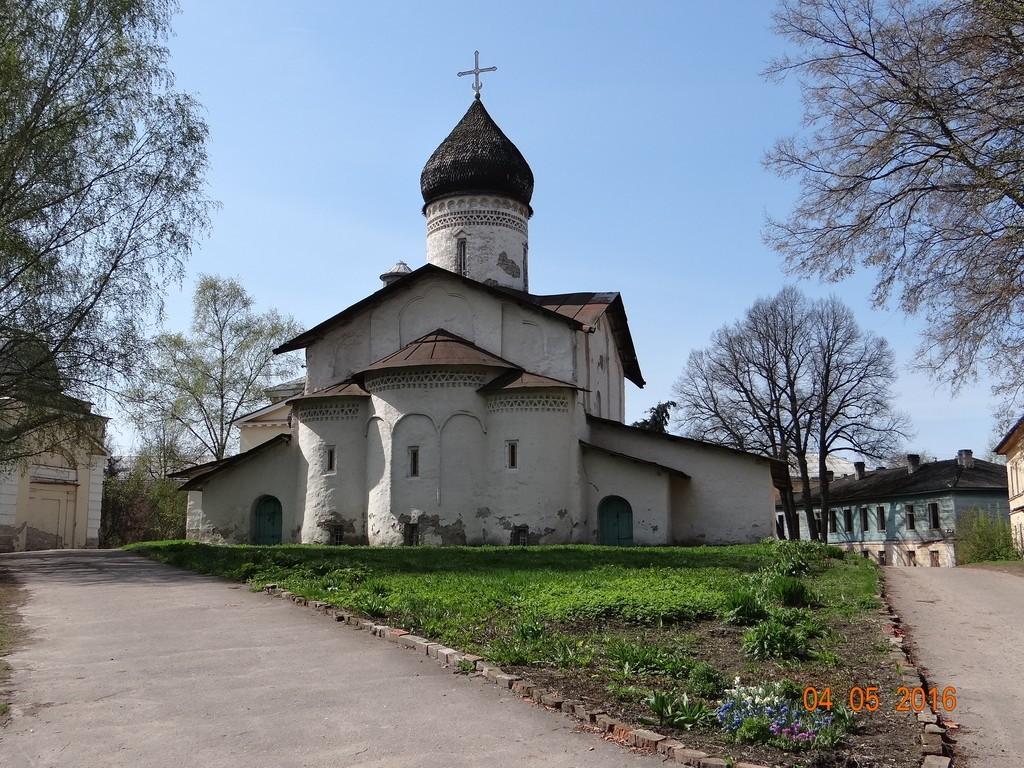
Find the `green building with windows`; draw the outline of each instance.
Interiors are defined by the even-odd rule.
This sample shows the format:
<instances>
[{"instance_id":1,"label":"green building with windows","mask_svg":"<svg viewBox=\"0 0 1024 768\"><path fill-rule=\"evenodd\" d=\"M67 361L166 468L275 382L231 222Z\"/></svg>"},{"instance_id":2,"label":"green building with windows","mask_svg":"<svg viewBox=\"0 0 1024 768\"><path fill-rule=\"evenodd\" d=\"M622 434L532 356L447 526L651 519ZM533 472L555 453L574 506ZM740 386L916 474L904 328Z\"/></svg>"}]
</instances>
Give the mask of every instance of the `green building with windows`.
<instances>
[{"instance_id":1,"label":"green building with windows","mask_svg":"<svg viewBox=\"0 0 1024 768\"><path fill-rule=\"evenodd\" d=\"M829 511L825 515L819 507L814 510L818 525L827 527L827 542L874 559L881 565L937 567L956 566L956 529L963 515L972 511L1009 517L1008 486L1005 466L976 459L970 450L961 450L955 459L921 463L919 455L909 454L905 466L867 471L863 462L855 462L855 475L833 479L830 485ZM801 538L809 538L804 513L800 508ZM820 502L820 494L815 490L814 500Z\"/></svg>"}]
</instances>

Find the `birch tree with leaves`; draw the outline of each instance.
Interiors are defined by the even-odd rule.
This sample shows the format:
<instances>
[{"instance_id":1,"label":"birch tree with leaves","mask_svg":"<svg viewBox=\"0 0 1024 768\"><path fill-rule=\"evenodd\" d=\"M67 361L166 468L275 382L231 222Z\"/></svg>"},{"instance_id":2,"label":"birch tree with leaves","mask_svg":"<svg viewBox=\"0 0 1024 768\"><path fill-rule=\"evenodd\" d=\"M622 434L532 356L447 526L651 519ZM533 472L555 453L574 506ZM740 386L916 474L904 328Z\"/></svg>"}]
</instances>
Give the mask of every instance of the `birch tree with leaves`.
<instances>
[{"instance_id":1,"label":"birch tree with leaves","mask_svg":"<svg viewBox=\"0 0 1024 768\"><path fill-rule=\"evenodd\" d=\"M295 354L274 355L275 348L302 330L294 320L273 310L257 312L252 298L237 280L201 274L194 293L192 322L188 333L162 333L153 340L149 361L132 394L132 416L138 425L166 421L182 427L185 439L207 459L222 459L233 448L237 435L234 420L266 404L265 389L296 374L301 363Z\"/></svg>"}]
</instances>

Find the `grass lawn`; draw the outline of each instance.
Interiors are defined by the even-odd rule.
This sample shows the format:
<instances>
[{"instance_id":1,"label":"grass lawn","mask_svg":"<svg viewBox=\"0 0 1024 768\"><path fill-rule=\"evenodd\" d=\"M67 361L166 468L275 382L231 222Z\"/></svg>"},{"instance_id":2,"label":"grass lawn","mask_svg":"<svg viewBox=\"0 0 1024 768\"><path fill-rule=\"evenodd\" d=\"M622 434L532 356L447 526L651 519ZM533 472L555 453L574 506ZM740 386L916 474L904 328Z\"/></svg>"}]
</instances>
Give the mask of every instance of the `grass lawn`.
<instances>
[{"instance_id":1,"label":"grass lawn","mask_svg":"<svg viewBox=\"0 0 1024 768\"><path fill-rule=\"evenodd\" d=\"M273 582L294 593L345 608L482 656L566 696L586 700L632 722L646 722L692 746L776 765L840 766L853 754L859 766L917 766L913 716L893 713L899 676L887 661L878 598L879 570L864 558L841 558L836 550L813 544L768 543L722 547L664 548L615 548L591 546L414 548L209 546L184 541L137 544L126 548L167 563L250 583L255 590ZM804 687L831 688L836 702L845 701L850 687L878 685L882 706L872 715L860 714L851 723L839 708L812 717L798 706ZM737 676L743 686L762 686L761 690L732 689ZM754 698L767 700L774 709L756 709Z\"/></svg>"}]
</instances>

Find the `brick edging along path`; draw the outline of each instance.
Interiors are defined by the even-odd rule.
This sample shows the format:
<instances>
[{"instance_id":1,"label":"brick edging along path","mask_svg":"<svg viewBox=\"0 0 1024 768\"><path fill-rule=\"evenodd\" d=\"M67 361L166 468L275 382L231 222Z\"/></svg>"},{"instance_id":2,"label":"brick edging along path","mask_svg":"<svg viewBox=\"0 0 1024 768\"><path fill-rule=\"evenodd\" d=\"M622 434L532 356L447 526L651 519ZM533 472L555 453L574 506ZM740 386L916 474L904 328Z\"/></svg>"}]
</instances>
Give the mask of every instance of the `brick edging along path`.
<instances>
[{"instance_id":1,"label":"brick edging along path","mask_svg":"<svg viewBox=\"0 0 1024 768\"><path fill-rule=\"evenodd\" d=\"M711 756L704 752L688 748L680 742L648 729L634 727L613 717L602 710L589 707L583 701L564 698L555 691L543 689L520 676L507 673L499 667L488 663L481 657L448 647L404 630L365 619L320 601L310 600L270 584L263 587L266 594L309 607L353 629L367 631L374 636L435 659L454 673L465 673L516 693L524 699L574 717L586 727L624 746L660 755L692 768L768 768L764 765L733 761L729 758ZM951 768L952 745L935 712L923 712L916 715L921 726L922 768ZM885 606L882 611L889 621L891 650L890 660L904 670L902 680L908 687L927 686L926 678L913 661L899 617L891 607L883 591L879 596Z\"/></svg>"}]
</instances>

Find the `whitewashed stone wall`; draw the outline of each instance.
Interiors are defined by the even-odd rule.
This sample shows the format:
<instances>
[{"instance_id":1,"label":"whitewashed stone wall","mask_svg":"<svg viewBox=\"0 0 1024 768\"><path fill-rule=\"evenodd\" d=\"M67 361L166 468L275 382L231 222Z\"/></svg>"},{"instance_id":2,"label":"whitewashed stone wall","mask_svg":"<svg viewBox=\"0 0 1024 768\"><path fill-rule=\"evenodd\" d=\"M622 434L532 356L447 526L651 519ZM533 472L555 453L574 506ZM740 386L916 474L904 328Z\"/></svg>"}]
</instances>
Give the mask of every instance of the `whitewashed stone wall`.
<instances>
[{"instance_id":1,"label":"whitewashed stone wall","mask_svg":"<svg viewBox=\"0 0 1024 768\"><path fill-rule=\"evenodd\" d=\"M588 494L587 505L591 516L589 528L592 543L598 543L599 528L598 511L601 500L609 496L618 496L628 501L633 515L633 542L638 545L663 545L672 543L671 524L671 475L667 472L650 466L622 459L593 450L583 451L583 464L586 475Z\"/></svg>"},{"instance_id":2,"label":"whitewashed stone wall","mask_svg":"<svg viewBox=\"0 0 1024 768\"><path fill-rule=\"evenodd\" d=\"M275 496L282 503L282 542L300 542L304 511L295 503L299 458L298 448L291 442L269 447L235 467L212 476L199 494L189 493L187 513L187 526L189 538L217 543L248 543L251 537L252 510L257 499L263 495Z\"/></svg>"},{"instance_id":3,"label":"whitewashed stone wall","mask_svg":"<svg viewBox=\"0 0 1024 768\"><path fill-rule=\"evenodd\" d=\"M456 195L431 203L425 207L427 238L427 261L450 271L458 273L458 240L466 240L465 275L480 282L508 287L524 291L528 290L528 221L530 214L528 207L509 198L489 195Z\"/></svg>"},{"instance_id":4,"label":"whitewashed stone wall","mask_svg":"<svg viewBox=\"0 0 1024 768\"><path fill-rule=\"evenodd\" d=\"M578 439L573 424L575 392L565 389L522 389L495 393L487 397L487 488L474 522L478 526L480 543L509 544L515 526L527 525L532 543L563 543L586 540L585 510L581 508L577 464L579 456ZM518 469L507 468L507 445L508 440L518 440Z\"/></svg>"},{"instance_id":5,"label":"whitewashed stone wall","mask_svg":"<svg viewBox=\"0 0 1024 768\"><path fill-rule=\"evenodd\" d=\"M755 542L774 535L774 495L769 462L765 459L694 442L658 437L609 425L591 423L589 442L680 470L691 476L690 480L672 480L672 543L728 543Z\"/></svg>"},{"instance_id":6,"label":"whitewashed stone wall","mask_svg":"<svg viewBox=\"0 0 1024 768\"><path fill-rule=\"evenodd\" d=\"M366 543L366 533L364 524L366 505L365 469L366 446L365 430L368 400L359 396L303 401L294 410L300 454L304 460L299 470L305 469L302 498L299 507L304 509L301 539L304 543L331 543L335 526L341 526L345 543ZM328 447L334 449L334 469L329 471L326 464Z\"/></svg>"},{"instance_id":7,"label":"whitewashed stone wall","mask_svg":"<svg viewBox=\"0 0 1024 768\"><path fill-rule=\"evenodd\" d=\"M347 378L419 337L442 327L532 372L576 383L578 374L576 331L563 321L521 307L516 303L497 300L490 294L443 275L417 282L407 290L397 291L376 307L331 330L306 350L307 378L306 391L310 392Z\"/></svg>"}]
</instances>

